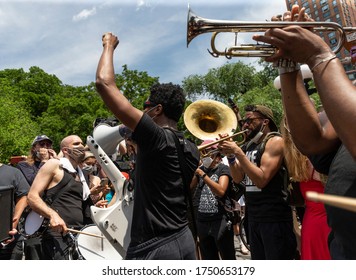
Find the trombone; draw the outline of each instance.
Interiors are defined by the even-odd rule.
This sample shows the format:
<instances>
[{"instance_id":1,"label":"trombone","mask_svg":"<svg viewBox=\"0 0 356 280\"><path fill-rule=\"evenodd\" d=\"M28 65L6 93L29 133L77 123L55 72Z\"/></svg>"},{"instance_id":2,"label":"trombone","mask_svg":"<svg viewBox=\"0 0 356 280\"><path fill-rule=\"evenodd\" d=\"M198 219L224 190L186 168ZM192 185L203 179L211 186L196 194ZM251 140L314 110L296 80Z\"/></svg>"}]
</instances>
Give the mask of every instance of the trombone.
<instances>
[{"instance_id":1,"label":"trombone","mask_svg":"<svg viewBox=\"0 0 356 280\"><path fill-rule=\"evenodd\" d=\"M222 51L218 50L215 45L216 38L219 33L226 32L232 32L236 34L240 32L265 32L269 29L274 28L281 28L293 25L298 25L305 28L309 28L316 32L335 32L338 36L338 43L333 50L336 53L340 51L346 40L346 33L349 32L356 31L356 27L344 27L334 22L257 22L217 20L203 18L198 16L188 7L187 32L187 47L192 40L200 34L209 33L213 33L211 39L211 51L209 50L210 54L215 57L224 56L229 59L233 57L267 57L272 55L278 50L274 46L266 44L244 44L231 46Z\"/></svg>"},{"instance_id":2,"label":"trombone","mask_svg":"<svg viewBox=\"0 0 356 280\"><path fill-rule=\"evenodd\" d=\"M246 138L246 134L247 130L244 130L239 132L232 134L234 135L229 135L225 137L223 137L215 141L204 145L198 146L198 149L202 158L205 157L210 156L213 154L214 154L220 150L218 149L209 150L209 148L219 143L234 137L238 136L242 136L244 138L241 140L236 142L237 145L239 146L243 144L245 142Z\"/></svg>"}]
</instances>

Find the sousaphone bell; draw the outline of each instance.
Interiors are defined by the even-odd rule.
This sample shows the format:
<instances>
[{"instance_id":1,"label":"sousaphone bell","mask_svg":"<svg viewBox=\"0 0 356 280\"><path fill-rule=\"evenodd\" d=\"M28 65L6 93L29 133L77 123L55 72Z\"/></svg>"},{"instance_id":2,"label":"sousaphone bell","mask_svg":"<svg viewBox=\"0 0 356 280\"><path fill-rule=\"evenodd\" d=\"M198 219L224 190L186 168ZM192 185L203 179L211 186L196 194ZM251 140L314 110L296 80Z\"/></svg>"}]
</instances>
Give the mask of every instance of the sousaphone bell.
<instances>
[{"instance_id":1,"label":"sousaphone bell","mask_svg":"<svg viewBox=\"0 0 356 280\"><path fill-rule=\"evenodd\" d=\"M226 105L220 102L212 100L199 100L190 104L186 109L184 113L184 121L185 125L190 132L192 134L199 139L204 140L213 140L218 139L220 134L228 134L228 136L215 141L206 145L198 147L202 154L202 156L206 156L205 149L229 138L240 135L244 138L245 131L235 133L237 126L237 118L233 110ZM242 142L244 142L243 138Z\"/></svg>"}]
</instances>

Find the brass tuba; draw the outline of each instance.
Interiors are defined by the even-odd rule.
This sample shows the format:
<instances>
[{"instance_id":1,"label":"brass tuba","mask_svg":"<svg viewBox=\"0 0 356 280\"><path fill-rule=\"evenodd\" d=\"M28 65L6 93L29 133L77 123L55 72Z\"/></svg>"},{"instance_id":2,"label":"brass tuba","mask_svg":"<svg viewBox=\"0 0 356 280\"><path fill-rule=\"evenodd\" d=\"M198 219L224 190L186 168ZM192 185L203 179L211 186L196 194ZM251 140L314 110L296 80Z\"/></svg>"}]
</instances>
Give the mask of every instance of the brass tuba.
<instances>
[{"instance_id":1,"label":"brass tuba","mask_svg":"<svg viewBox=\"0 0 356 280\"><path fill-rule=\"evenodd\" d=\"M202 157L204 157L208 155L207 149L220 142L236 136L242 136L242 140L237 144L242 144L245 140L244 131L236 132L237 128L237 118L233 110L226 105L220 102L212 100L199 100L190 104L186 109L184 113L184 123L188 130L197 138L203 140L214 140L219 138L219 134L228 134L229 136L220 139L203 146L198 147L201 153Z\"/></svg>"}]
</instances>

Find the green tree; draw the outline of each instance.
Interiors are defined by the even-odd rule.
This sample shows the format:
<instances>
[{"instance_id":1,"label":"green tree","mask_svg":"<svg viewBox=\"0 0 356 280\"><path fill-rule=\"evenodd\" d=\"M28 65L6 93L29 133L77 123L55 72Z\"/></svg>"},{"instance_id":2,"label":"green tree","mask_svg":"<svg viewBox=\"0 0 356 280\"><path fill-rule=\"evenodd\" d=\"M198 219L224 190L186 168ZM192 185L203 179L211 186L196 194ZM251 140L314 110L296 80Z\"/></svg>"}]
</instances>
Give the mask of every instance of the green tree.
<instances>
[{"instance_id":1,"label":"green tree","mask_svg":"<svg viewBox=\"0 0 356 280\"><path fill-rule=\"evenodd\" d=\"M219 101L226 102L229 97L234 100L239 98L249 90L262 85L260 79L256 74L256 69L252 66L246 65L241 62L235 63L228 63L218 68L211 69L204 75L193 75L189 76L183 80L182 85L189 99L194 100L205 98L208 99L213 99Z\"/></svg>"},{"instance_id":2,"label":"green tree","mask_svg":"<svg viewBox=\"0 0 356 280\"><path fill-rule=\"evenodd\" d=\"M31 116L27 109L27 105L15 99L18 91L11 88L0 85L0 93L1 91L0 100L1 105L0 108L0 123L2 124L0 128L0 161L4 163L8 163L12 155L27 155L30 148L30 143L33 141L34 135L39 134L39 125L31 119Z\"/></svg>"},{"instance_id":3,"label":"green tree","mask_svg":"<svg viewBox=\"0 0 356 280\"><path fill-rule=\"evenodd\" d=\"M55 143L55 146L58 150L60 141L66 136L72 134L79 135L85 142L86 137L92 133L93 125L94 122L97 117L107 117L111 115L105 106L100 97L95 90L93 83L90 86L84 87L63 86L61 93L56 94L49 102L48 108L39 119L40 123L41 131L53 139Z\"/></svg>"},{"instance_id":4,"label":"green tree","mask_svg":"<svg viewBox=\"0 0 356 280\"><path fill-rule=\"evenodd\" d=\"M34 66L30 67L28 72L26 72L22 69L7 69L0 72L0 79L7 80L8 83L18 90L17 95L16 93L17 98L22 100L26 104L29 111L32 119L36 120L37 117L41 116L42 113L46 111L50 100L53 96L60 92L63 86L61 81L54 75L48 74L38 67Z\"/></svg>"},{"instance_id":5,"label":"green tree","mask_svg":"<svg viewBox=\"0 0 356 280\"><path fill-rule=\"evenodd\" d=\"M159 77L153 77L149 76L147 72L143 71L131 70L128 69L127 65L123 65L121 74L116 74L116 83L118 87L123 93L128 100L130 101L133 106L142 110L144 101L147 99L150 93L150 89L152 85L159 82Z\"/></svg>"}]
</instances>

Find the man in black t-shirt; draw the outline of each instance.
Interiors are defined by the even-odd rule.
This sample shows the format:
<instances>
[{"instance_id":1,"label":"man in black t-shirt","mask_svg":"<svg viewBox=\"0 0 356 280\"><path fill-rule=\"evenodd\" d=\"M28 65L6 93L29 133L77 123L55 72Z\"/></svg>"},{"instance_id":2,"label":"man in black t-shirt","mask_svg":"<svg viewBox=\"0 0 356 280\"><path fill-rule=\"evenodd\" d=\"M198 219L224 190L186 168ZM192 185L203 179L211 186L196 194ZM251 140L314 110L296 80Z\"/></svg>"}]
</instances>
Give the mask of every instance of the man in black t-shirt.
<instances>
[{"instance_id":1,"label":"man in black t-shirt","mask_svg":"<svg viewBox=\"0 0 356 280\"><path fill-rule=\"evenodd\" d=\"M0 163L0 186L7 186L11 185L14 186L14 204L15 206L13 216L13 230L11 231L11 235L14 235L14 239L8 240L4 242L7 245L5 246L0 245L0 259L22 259L22 252L15 247L20 235L18 234L16 229L20 218L23 211L27 205L27 195L30 187L23 174L17 169L15 167L4 165Z\"/></svg>"},{"instance_id":2,"label":"man in black t-shirt","mask_svg":"<svg viewBox=\"0 0 356 280\"><path fill-rule=\"evenodd\" d=\"M102 38L103 50L97 69L96 82L97 90L108 107L123 124L133 131L132 138L137 144L136 172L133 216L131 228L131 241L125 259L195 259L195 246L192 234L188 228L186 190L190 186L185 186L178 157L178 152L175 142L175 137L179 138L186 166L187 174L185 174L189 184L198 165L199 155L196 145L184 139L182 133L177 130L177 123L183 112L185 101L184 93L178 85L168 84L157 84L152 87L149 98L145 102L143 112L133 107L117 87L115 82L113 62L113 53L119 42L117 37L110 33L105 33Z\"/></svg>"}]
</instances>

